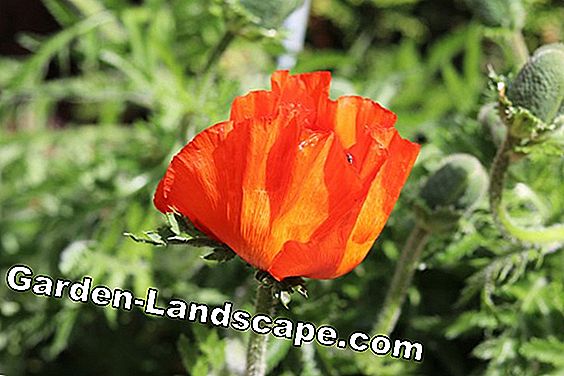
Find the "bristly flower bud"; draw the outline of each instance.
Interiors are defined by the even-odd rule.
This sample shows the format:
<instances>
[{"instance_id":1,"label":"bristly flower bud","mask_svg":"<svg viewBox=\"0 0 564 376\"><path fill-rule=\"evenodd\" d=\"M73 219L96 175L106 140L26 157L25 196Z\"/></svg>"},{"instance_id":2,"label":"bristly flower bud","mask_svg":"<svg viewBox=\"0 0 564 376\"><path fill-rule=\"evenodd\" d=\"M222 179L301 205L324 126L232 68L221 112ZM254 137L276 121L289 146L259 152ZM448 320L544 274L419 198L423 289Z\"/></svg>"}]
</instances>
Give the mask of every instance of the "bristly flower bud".
<instances>
[{"instance_id":1,"label":"bristly flower bud","mask_svg":"<svg viewBox=\"0 0 564 376\"><path fill-rule=\"evenodd\" d=\"M492 70L490 74L491 84L495 86L498 93L498 106L500 117L508 129L507 138L511 140L511 144L519 147L521 152L529 153L531 148L537 145L544 144L555 136L564 123L564 44L558 43L544 46L536 50L534 54L519 72L516 78L510 82L504 77L496 75Z\"/></svg>"},{"instance_id":2,"label":"bristly flower bud","mask_svg":"<svg viewBox=\"0 0 564 376\"><path fill-rule=\"evenodd\" d=\"M488 174L480 162L473 156L466 154L454 154L444 159L441 165L427 180L420 190L415 208L418 224L429 232L441 232L455 228L459 219L474 209L486 192L488 185Z\"/></svg>"},{"instance_id":3,"label":"bristly flower bud","mask_svg":"<svg viewBox=\"0 0 564 376\"><path fill-rule=\"evenodd\" d=\"M515 107L520 107L527 110L534 116L546 124L552 124L558 116L562 116L564 109L563 105L564 93L564 44L558 43L543 46L536 50L525 66L521 69L517 76L510 84L507 91L507 97Z\"/></svg>"}]
</instances>

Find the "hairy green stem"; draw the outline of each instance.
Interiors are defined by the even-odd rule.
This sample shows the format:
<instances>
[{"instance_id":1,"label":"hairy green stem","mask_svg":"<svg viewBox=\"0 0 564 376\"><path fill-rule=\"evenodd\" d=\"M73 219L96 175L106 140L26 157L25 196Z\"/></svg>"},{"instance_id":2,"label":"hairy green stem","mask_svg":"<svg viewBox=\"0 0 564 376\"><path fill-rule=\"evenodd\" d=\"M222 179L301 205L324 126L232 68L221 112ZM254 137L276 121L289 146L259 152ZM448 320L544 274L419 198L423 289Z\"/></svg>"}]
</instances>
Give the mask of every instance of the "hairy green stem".
<instances>
[{"instance_id":1,"label":"hairy green stem","mask_svg":"<svg viewBox=\"0 0 564 376\"><path fill-rule=\"evenodd\" d=\"M204 73L209 71L219 60L228 47L234 39L236 35L231 29L227 29L218 43L211 52L209 56L203 69Z\"/></svg>"},{"instance_id":2,"label":"hairy green stem","mask_svg":"<svg viewBox=\"0 0 564 376\"><path fill-rule=\"evenodd\" d=\"M558 224L549 227L527 228L523 228L514 224L502 201L506 175L511 162L511 158L512 150L517 141L510 136L508 136L498 150L493 162L490 174L489 196L490 208L496 225L502 233L506 236L522 242L539 244L564 241L564 225Z\"/></svg>"},{"instance_id":3,"label":"hairy green stem","mask_svg":"<svg viewBox=\"0 0 564 376\"><path fill-rule=\"evenodd\" d=\"M377 334L389 335L393 330L401 313L402 305L404 301L409 287L410 287L414 273L420 260L422 252L427 242L430 233L417 224L411 232L401 252L400 258L397 262L391 284L387 292L383 307L378 317L378 320L372 333Z\"/></svg>"},{"instance_id":4,"label":"hairy green stem","mask_svg":"<svg viewBox=\"0 0 564 376\"><path fill-rule=\"evenodd\" d=\"M508 136L504 140L497 151L495 158L494 158L490 173L489 194L490 209L492 213L494 220L502 232L507 235L508 234L500 220L500 212L502 200L503 190L505 183L506 174L510 164L510 160L512 149L516 141L512 137Z\"/></svg>"},{"instance_id":5,"label":"hairy green stem","mask_svg":"<svg viewBox=\"0 0 564 376\"><path fill-rule=\"evenodd\" d=\"M266 352L268 339L268 335L257 334L251 331L247 352L247 376L264 376L266 371ZM273 296L273 286L260 283L257 290L255 305L255 314L261 313L271 316L274 314L275 300Z\"/></svg>"}]
</instances>

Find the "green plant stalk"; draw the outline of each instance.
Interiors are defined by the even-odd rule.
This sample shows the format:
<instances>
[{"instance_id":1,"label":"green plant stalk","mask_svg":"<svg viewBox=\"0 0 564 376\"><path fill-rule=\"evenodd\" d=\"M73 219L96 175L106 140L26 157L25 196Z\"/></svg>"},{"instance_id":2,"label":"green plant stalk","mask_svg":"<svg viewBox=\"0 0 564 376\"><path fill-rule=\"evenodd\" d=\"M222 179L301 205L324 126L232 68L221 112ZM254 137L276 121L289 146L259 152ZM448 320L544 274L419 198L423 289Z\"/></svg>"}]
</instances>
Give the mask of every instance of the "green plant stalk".
<instances>
[{"instance_id":1,"label":"green plant stalk","mask_svg":"<svg viewBox=\"0 0 564 376\"><path fill-rule=\"evenodd\" d=\"M219 60L228 47L232 42L235 38L236 34L231 29L227 29L218 43L211 52L205 64L203 69L203 73L208 72Z\"/></svg>"},{"instance_id":2,"label":"green plant stalk","mask_svg":"<svg viewBox=\"0 0 564 376\"><path fill-rule=\"evenodd\" d=\"M382 310L379 314L377 322L373 330L374 334L390 335L393 330L401 313L402 306L412 281L413 276L421 257L422 252L428 240L430 233L419 225L415 225L408 238L401 252L400 257L396 264L396 266L390 287L389 286Z\"/></svg>"},{"instance_id":3,"label":"green plant stalk","mask_svg":"<svg viewBox=\"0 0 564 376\"><path fill-rule=\"evenodd\" d=\"M515 60L517 67L519 68L525 65L529 57L529 51L527 46L523 35L521 30L514 30L511 34L509 38L509 44Z\"/></svg>"},{"instance_id":4,"label":"green plant stalk","mask_svg":"<svg viewBox=\"0 0 564 376\"><path fill-rule=\"evenodd\" d=\"M255 333L251 330L247 352L247 376L264 376L266 372L266 352L268 339L268 335L263 335ZM270 316L274 315L275 300L273 296L273 289L272 285L267 285L263 283L259 283L256 294L255 309L255 314L261 313Z\"/></svg>"},{"instance_id":5,"label":"green plant stalk","mask_svg":"<svg viewBox=\"0 0 564 376\"><path fill-rule=\"evenodd\" d=\"M103 6L101 2L90 0L69 0L75 6L77 10L85 16L90 17L94 15L102 13L106 13L112 18L112 22L107 24L105 28L100 28L100 32L110 41L113 43L123 42L125 38L125 32L117 20L112 13L107 11L107 9Z\"/></svg>"},{"instance_id":6,"label":"green plant stalk","mask_svg":"<svg viewBox=\"0 0 564 376\"><path fill-rule=\"evenodd\" d=\"M510 136L507 136L498 149L493 161L490 173L489 195L490 209L494 218L494 220L499 226L499 228L504 234L508 235L500 220L500 212L502 200L503 190L505 183L506 174L509 167L512 149L517 141Z\"/></svg>"},{"instance_id":7,"label":"green plant stalk","mask_svg":"<svg viewBox=\"0 0 564 376\"><path fill-rule=\"evenodd\" d=\"M523 228L514 224L502 201L506 175L511 162L512 149L516 145L517 140L508 135L498 150L493 162L490 174L489 197L490 207L495 223L499 229L504 235L522 242L539 244L564 241L564 225L560 224L547 227L529 228Z\"/></svg>"}]
</instances>

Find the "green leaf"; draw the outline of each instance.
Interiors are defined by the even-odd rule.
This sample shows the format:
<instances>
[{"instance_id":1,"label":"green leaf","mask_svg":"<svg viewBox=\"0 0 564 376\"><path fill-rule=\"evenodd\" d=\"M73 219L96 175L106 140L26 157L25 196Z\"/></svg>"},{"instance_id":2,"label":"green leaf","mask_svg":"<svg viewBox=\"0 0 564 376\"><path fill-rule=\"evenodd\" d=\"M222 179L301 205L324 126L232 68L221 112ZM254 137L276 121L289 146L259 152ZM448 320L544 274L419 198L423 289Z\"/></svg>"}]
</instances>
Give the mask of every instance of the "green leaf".
<instances>
[{"instance_id":1,"label":"green leaf","mask_svg":"<svg viewBox=\"0 0 564 376\"><path fill-rule=\"evenodd\" d=\"M177 351L179 352L184 369L188 372L191 372L194 365L198 359L197 351L197 347L191 342L185 334L180 334L177 343ZM206 370L207 373L207 367Z\"/></svg>"},{"instance_id":2,"label":"green leaf","mask_svg":"<svg viewBox=\"0 0 564 376\"><path fill-rule=\"evenodd\" d=\"M30 85L39 79L46 68L49 62L57 52L66 47L74 39L95 29L107 24L111 21L111 16L106 13L100 13L86 19L76 24L61 31L54 36L48 39L34 55L21 66L18 72L8 84L7 87L8 92L15 89L26 85Z\"/></svg>"},{"instance_id":3,"label":"green leaf","mask_svg":"<svg viewBox=\"0 0 564 376\"><path fill-rule=\"evenodd\" d=\"M45 6L61 26L68 26L76 22L79 18L70 8L64 1L60 0L42 0Z\"/></svg>"},{"instance_id":4,"label":"green leaf","mask_svg":"<svg viewBox=\"0 0 564 376\"><path fill-rule=\"evenodd\" d=\"M164 246L167 244L158 233L151 231L147 231L140 235L136 235L128 232L124 232L123 235L129 237L133 240L140 243L145 243L154 245L159 246Z\"/></svg>"},{"instance_id":5,"label":"green leaf","mask_svg":"<svg viewBox=\"0 0 564 376\"><path fill-rule=\"evenodd\" d=\"M544 363L550 364L564 370L564 342L553 336L550 336L546 338L533 338L521 346L519 353L529 360L535 360Z\"/></svg>"},{"instance_id":6,"label":"green leaf","mask_svg":"<svg viewBox=\"0 0 564 376\"><path fill-rule=\"evenodd\" d=\"M292 342L287 340L283 340L277 339L278 340L269 341L267 349L267 375L275 368L287 357L288 353L292 347Z\"/></svg>"},{"instance_id":7,"label":"green leaf","mask_svg":"<svg viewBox=\"0 0 564 376\"><path fill-rule=\"evenodd\" d=\"M210 261L223 262L228 261L234 258L236 254L230 249L223 247L219 247L221 248L216 248L210 253L202 257L205 259Z\"/></svg>"}]
</instances>

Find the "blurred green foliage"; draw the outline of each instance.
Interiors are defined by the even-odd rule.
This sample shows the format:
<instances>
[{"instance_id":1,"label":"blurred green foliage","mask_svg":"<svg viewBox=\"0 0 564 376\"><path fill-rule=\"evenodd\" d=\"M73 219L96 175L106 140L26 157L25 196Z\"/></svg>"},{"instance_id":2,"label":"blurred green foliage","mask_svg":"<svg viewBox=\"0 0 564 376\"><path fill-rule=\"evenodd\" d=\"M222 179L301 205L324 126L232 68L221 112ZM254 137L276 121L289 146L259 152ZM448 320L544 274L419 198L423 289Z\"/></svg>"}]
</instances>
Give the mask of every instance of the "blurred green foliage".
<instances>
[{"instance_id":1,"label":"blurred green foliage","mask_svg":"<svg viewBox=\"0 0 564 376\"><path fill-rule=\"evenodd\" d=\"M157 287L162 296L215 304L231 301L249 311L255 285L252 270L237 260L219 266L199 258L207 252L181 246L160 248L135 243L121 235L125 231L138 232L157 227L164 219L151 205L152 194L172 155L197 132L227 117L232 98L253 89L268 87L268 75L276 68L275 57L283 52L280 41L289 32L278 25L293 7L276 7L277 1L128 0L43 0L62 30L50 36L23 34L18 41L32 53L24 59L0 57L0 271L16 263L28 264L38 273L75 280L89 274L97 284L130 289L143 296L148 286ZM487 64L508 75L517 70L505 30L480 24L480 17L463 1L383 0L313 0L306 49L300 54L295 72L330 69L334 78L332 95L358 94L374 98L398 113L398 128L403 135L424 144L419 160L385 229L367 259L351 273L334 281L309 281L310 299L297 298L279 315L337 327L342 337L355 330L369 331L374 324L401 247L414 221L412 206L420 185L448 154L463 152L476 156L487 168L497 150L488 128L476 120L480 107L496 97L487 87ZM378 375L554 375L563 374L564 322L564 257L560 245L535 246L511 243L494 227L485 199L471 217L464 218L454 231L431 238L393 337L415 339L425 345L425 361L415 363L386 358L378 362ZM37 374L44 375L151 375L158 374L229 375L243 372L246 334L150 317L136 311L128 312L11 292L4 285L0 290L0 373L11 375ZM564 158L531 155L512 166L506 201L511 214L522 226L548 225L564 221ZM313 345L295 349L286 341L270 339L268 368L273 375L351 375L367 373L353 352ZM530 49L562 39L564 7L555 0L526 0L523 33Z\"/></svg>"}]
</instances>

